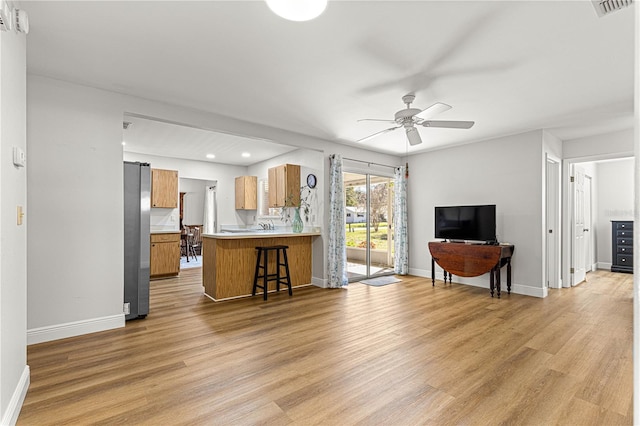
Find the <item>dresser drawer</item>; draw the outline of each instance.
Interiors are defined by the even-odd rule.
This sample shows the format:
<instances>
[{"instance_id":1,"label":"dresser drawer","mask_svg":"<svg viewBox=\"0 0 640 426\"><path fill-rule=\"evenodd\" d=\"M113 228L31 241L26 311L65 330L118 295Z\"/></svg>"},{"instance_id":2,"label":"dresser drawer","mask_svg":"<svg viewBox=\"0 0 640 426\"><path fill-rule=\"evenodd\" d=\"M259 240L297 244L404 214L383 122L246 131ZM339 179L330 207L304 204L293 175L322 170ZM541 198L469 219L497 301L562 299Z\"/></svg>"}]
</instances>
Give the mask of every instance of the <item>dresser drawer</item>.
<instances>
[{"instance_id":1,"label":"dresser drawer","mask_svg":"<svg viewBox=\"0 0 640 426\"><path fill-rule=\"evenodd\" d=\"M619 230L621 229L617 230L616 231L616 236L619 237L625 237L631 239L633 236L633 230L631 229L627 229Z\"/></svg>"},{"instance_id":2,"label":"dresser drawer","mask_svg":"<svg viewBox=\"0 0 640 426\"><path fill-rule=\"evenodd\" d=\"M618 221L613 223L615 223L615 228L616 230L620 230L624 229L633 230L633 222L627 221Z\"/></svg>"},{"instance_id":3,"label":"dresser drawer","mask_svg":"<svg viewBox=\"0 0 640 426\"><path fill-rule=\"evenodd\" d=\"M633 246L622 246L618 245L617 248L617 253L619 254L623 254L632 255L633 253Z\"/></svg>"},{"instance_id":4,"label":"dresser drawer","mask_svg":"<svg viewBox=\"0 0 640 426\"><path fill-rule=\"evenodd\" d=\"M633 240L630 238L617 238L617 244L618 246L622 245L631 246L633 245Z\"/></svg>"},{"instance_id":5,"label":"dresser drawer","mask_svg":"<svg viewBox=\"0 0 640 426\"><path fill-rule=\"evenodd\" d=\"M632 267L633 265L633 256L631 255L626 255L618 254L617 257L617 265L621 266L625 266Z\"/></svg>"}]
</instances>

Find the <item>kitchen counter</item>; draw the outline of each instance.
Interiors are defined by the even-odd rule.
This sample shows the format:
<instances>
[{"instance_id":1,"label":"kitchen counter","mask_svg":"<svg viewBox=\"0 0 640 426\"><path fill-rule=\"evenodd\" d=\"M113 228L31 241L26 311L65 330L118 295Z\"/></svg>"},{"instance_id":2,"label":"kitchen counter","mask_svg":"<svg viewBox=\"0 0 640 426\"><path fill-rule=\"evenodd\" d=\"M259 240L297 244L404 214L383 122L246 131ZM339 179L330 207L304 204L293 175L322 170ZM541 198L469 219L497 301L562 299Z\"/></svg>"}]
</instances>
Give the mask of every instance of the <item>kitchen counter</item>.
<instances>
[{"instance_id":1,"label":"kitchen counter","mask_svg":"<svg viewBox=\"0 0 640 426\"><path fill-rule=\"evenodd\" d=\"M178 230L152 230L151 229L150 234L168 234L179 233L182 231Z\"/></svg>"},{"instance_id":2,"label":"kitchen counter","mask_svg":"<svg viewBox=\"0 0 640 426\"><path fill-rule=\"evenodd\" d=\"M211 234L203 234L202 237L218 239L235 239L258 238L268 238L291 237L314 236L318 236L322 234L319 232L310 232L294 233L290 231L278 230L259 230L261 231L231 232L223 232Z\"/></svg>"},{"instance_id":3,"label":"kitchen counter","mask_svg":"<svg viewBox=\"0 0 640 426\"><path fill-rule=\"evenodd\" d=\"M257 256L255 248L259 246L288 245L287 253L292 287L307 285L311 283L312 241L319 236L321 232L312 232L294 233L290 231L255 231L226 233L204 234L202 239L203 249L203 283L206 295L216 301L248 296L252 293L254 275ZM269 258L269 273L275 272L275 255ZM275 290L276 282L269 282L269 290Z\"/></svg>"}]
</instances>

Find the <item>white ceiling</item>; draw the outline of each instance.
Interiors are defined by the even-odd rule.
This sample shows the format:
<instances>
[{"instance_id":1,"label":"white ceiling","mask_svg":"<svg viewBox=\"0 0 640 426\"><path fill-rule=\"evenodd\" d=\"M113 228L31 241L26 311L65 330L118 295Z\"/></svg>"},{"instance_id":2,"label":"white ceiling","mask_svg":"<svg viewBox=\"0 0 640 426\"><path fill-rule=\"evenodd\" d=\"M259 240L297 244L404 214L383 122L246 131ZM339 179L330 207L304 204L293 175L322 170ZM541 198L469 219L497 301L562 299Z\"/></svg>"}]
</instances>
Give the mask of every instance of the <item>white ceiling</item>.
<instances>
[{"instance_id":1,"label":"white ceiling","mask_svg":"<svg viewBox=\"0 0 640 426\"><path fill-rule=\"evenodd\" d=\"M129 124L123 132L124 151L136 153L151 154L167 157L221 163L232 165L247 166L264 161L297 149L293 147L258 139L239 136L218 131L214 132L206 129L201 129L155 119L126 115L123 121ZM208 158L207 155L213 155L215 158Z\"/></svg>"},{"instance_id":2,"label":"white ceiling","mask_svg":"<svg viewBox=\"0 0 640 426\"><path fill-rule=\"evenodd\" d=\"M404 107L400 97L409 92L417 95L413 107L424 109L438 100L454 107L433 119L476 121L470 130L421 128L423 144L410 148L411 153L537 129L546 129L565 140L633 127L634 5L599 19L591 1L333 1L318 19L307 22L288 22L274 15L263 1L104 1L27 1L22 6L29 14L31 31L28 37L28 72L174 104L195 108L329 140L401 156L408 147L401 129L359 144L355 141L390 126L384 123L356 121L363 118L392 119L395 112ZM143 147L147 150L191 152L190 141L157 140ZM198 138L200 157L210 143Z\"/></svg>"}]
</instances>

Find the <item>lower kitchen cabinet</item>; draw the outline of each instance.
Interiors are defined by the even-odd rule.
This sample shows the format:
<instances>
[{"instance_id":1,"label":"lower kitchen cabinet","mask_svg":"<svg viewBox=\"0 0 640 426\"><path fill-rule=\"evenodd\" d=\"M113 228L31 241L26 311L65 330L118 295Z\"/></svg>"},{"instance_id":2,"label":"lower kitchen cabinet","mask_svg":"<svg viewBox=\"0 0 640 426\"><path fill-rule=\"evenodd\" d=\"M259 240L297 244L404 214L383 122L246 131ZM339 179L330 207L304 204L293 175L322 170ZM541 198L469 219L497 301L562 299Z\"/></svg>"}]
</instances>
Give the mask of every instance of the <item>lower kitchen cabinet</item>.
<instances>
[{"instance_id":1,"label":"lower kitchen cabinet","mask_svg":"<svg viewBox=\"0 0 640 426\"><path fill-rule=\"evenodd\" d=\"M167 233L151 234L150 239L151 246L150 253L150 279L175 276L179 275L180 265L180 232L174 233Z\"/></svg>"}]
</instances>

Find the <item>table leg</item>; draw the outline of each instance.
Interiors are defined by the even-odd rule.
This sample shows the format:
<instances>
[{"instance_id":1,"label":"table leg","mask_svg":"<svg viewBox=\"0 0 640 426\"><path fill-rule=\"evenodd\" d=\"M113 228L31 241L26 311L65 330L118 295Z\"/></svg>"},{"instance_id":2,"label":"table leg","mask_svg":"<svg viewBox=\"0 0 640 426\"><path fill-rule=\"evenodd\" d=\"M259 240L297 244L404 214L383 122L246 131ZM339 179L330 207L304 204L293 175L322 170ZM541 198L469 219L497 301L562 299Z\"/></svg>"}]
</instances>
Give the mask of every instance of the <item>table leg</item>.
<instances>
[{"instance_id":1,"label":"table leg","mask_svg":"<svg viewBox=\"0 0 640 426\"><path fill-rule=\"evenodd\" d=\"M507 284L508 294L510 294L511 284L511 258L508 258L507 261Z\"/></svg>"},{"instance_id":2,"label":"table leg","mask_svg":"<svg viewBox=\"0 0 640 426\"><path fill-rule=\"evenodd\" d=\"M435 286L435 263L433 257L432 257L431 261L432 279L432 286Z\"/></svg>"},{"instance_id":3,"label":"table leg","mask_svg":"<svg viewBox=\"0 0 640 426\"><path fill-rule=\"evenodd\" d=\"M495 267L491 269L490 274L490 289L491 297L494 297L494 283Z\"/></svg>"},{"instance_id":4,"label":"table leg","mask_svg":"<svg viewBox=\"0 0 640 426\"><path fill-rule=\"evenodd\" d=\"M501 296L501 273L500 264L498 263L495 268L496 274L496 280L497 294L497 298L500 298Z\"/></svg>"},{"instance_id":5,"label":"table leg","mask_svg":"<svg viewBox=\"0 0 640 426\"><path fill-rule=\"evenodd\" d=\"M449 284L453 283L452 282L452 273L449 272Z\"/></svg>"}]
</instances>

